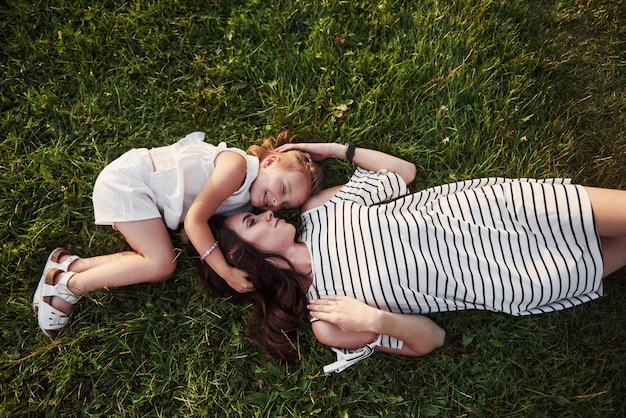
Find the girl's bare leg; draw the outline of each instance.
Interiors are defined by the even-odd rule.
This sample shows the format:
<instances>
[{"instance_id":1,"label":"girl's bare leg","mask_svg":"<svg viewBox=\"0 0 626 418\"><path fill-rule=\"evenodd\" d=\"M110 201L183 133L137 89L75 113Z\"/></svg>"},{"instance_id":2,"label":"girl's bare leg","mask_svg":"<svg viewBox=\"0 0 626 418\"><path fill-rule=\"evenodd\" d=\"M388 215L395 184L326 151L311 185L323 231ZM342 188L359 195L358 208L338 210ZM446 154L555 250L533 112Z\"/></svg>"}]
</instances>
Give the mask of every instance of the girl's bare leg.
<instances>
[{"instance_id":1,"label":"girl's bare leg","mask_svg":"<svg viewBox=\"0 0 626 418\"><path fill-rule=\"evenodd\" d=\"M91 269L110 262L119 258L131 255L136 255L136 252L132 251L126 251L117 253L84 258L80 258L71 263L68 268L69 271L77 272L83 272L87 270ZM62 263L67 258L71 256L67 255L61 257L59 261Z\"/></svg>"},{"instance_id":2,"label":"girl's bare leg","mask_svg":"<svg viewBox=\"0 0 626 418\"><path fill-rule=\"evenodd\" d=\"M626 265L626 190L622 190L608 189L585 187L591 201L596 226L601 239L604 265L604 277Z\"/></svg>"},{"instance_id":3,"label":"girl's bare leg","mask_svg":"<svg viewBox=\"0 0 626 418\"><path fill-rule=\"evenodd\" d=\"M68 281L67 286L76 296L80 296L90 291L108 288L124 286L141 283L162 281L172 275L177 265L174 250L167 230L161 218L141 221L119 223L115 226L123 235L134 251L130 251L90 258L77 260L70 265L70 272L76 272ZM59 298L54 297L52 301L52 306L66 313L71 309L71 305Z\"/></svg>"}]
</instances>

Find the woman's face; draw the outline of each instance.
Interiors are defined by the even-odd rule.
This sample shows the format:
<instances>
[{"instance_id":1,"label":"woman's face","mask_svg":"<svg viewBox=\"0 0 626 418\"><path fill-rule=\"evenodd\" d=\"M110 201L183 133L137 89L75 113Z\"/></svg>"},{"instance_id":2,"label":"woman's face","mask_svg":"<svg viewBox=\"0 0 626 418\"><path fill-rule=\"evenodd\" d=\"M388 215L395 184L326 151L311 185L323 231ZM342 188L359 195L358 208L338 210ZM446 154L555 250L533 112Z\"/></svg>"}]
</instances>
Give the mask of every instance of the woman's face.
<instances>
[{"instance_id":1,"label":"woman's face","mask_svg":"<svg viewBox=\"0 0 626 418\"><path fill-rule=\"evenodd\" d=\"M272 211L267 211L257 215L249 213L243 213L232 215L225 221L227 226L246 242L252 245L262 251L280 254L287 248L294 243L296 230L294 226L282 219L275 217Z\"/></svg>"}]
</instances>

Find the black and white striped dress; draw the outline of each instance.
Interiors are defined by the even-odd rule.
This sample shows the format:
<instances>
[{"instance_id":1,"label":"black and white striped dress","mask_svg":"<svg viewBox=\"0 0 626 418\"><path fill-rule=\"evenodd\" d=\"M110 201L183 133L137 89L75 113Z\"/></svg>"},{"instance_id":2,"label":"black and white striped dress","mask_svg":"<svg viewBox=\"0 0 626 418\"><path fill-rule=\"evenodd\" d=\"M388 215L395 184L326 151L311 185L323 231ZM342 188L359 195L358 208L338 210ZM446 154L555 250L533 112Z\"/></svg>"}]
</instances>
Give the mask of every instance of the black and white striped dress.
<instances>
[{"instance_id":1,"label":"black and white striped dress","mask_svg":"<svg viewBox=\"0 0 626 418\"><path fill-rule=\"evenodd\" d=\"M382 310L408 314L419 314L470 309L479 309L518 315L538 314L572 307L602 296L603 266L600 245L588 196L582 186L570 184L565 178L548 180L487 178L449 184L410 194L403 180L396 174L384 171L375 173L357 169L350 182L324 205L301 214L303 229L299 239L307 244L313 261L313 282L307 294L310 300L327 294L352 296ZM393 341L383 345L396 346Z\"/></svg>"}]
</instances>

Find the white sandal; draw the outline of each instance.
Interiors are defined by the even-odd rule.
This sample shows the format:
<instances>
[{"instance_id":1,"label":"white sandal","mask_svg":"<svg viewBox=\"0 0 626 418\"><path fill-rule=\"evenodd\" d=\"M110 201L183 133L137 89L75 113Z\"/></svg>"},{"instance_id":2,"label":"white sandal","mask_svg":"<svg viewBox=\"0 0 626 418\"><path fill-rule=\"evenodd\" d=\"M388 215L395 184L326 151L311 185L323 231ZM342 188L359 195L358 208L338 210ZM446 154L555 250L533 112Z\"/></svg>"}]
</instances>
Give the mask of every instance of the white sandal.
<instances>
[{"instance_id":1,"label":"white sandal","mask_svg":"<svg viewBox=\"0 0 626 418\"><path fill-rule=\"evenodd\" d=\"M79 258L77 255L72 255L68 250L61 248L57 248L51 252L44 267L41 277L33 297L32 306L34 312L37 314L38 304L42 297L41 294L45 281L46 272L52 268L56 268L63 271L67 271L70 265ZM70 256L61 263L59 262L60 258L65 255L69 255Z\"/></svg>"},{"instance_id":2,"label":"white sandal","mask_svg":"<svg viewBox=\"0 0 626 418\"><path fill-rule=\"evenodd\" d=\"M59 297L70 304L74 304L80 299L70 291L67 286L67 282L76 272L67 272L53 267L47 270L44 275L44 283L40 293L40 298L37 302L38 323L42 331L49 337L54 338L64 331L65 331L69 323L70 318L70 314L59 311L50 304L53 297ZM58 283L54 284L54 278L58 273L62 274Z\"/></svg>"}]
</instances>

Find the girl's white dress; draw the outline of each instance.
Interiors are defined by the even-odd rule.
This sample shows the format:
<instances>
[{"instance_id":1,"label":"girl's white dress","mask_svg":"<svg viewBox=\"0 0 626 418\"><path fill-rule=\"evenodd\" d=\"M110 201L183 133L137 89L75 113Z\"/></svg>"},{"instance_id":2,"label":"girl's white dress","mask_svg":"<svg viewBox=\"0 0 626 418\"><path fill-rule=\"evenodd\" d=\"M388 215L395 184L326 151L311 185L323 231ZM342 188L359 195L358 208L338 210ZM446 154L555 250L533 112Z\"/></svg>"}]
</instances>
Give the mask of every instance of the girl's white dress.
<instances>
[{"instance_id":1,"label":"girl's white dress","mask_svg":"<svg viewBox=\"0 0 626 418\"><path fill-rule=\"evenodd\" d=\"M191 204L214 170L216 157L222 152L234 152L245 157L247 164L247 171L245 181L238 190L221 204L216 213L227 215L242 211L251 210L249 189L259 172L259 162L257 157L249 155L237 148L228 148L224 142L216 146L204 141L205 135L201 132L194 132L172 145L149 149L143 148L130 150L106 166L96 180L93 192L93 201L96 224L111 225L117 222L123 222L162 218L169 229L177 229L183 221Z\"/></svg>"},{"instance_id":2,"label":"girl's white dress","mask_svg":"<svg viewBox=\"0 0 626 418\"><path fill-rule=\"evenodd\" d=\"M488 178L443 185L409 195L406 185L398 175L388 172L374 173L358 169L349 182L323 206L304 212L301 216L302 226L301 241L307 244L313 263L313 282L308 292L309 300L325 295L349 295L383 310L406 314L422 314L470 309L486 310L517 315L529 315L569 308L602 296L603 259L588 195L582 186L570 184L565 178L547 180ZM403 342L382 335L377 342L384 346L400 348Z\"/></svg>"}]
</instances>

